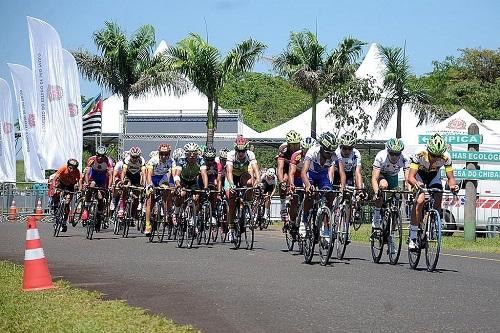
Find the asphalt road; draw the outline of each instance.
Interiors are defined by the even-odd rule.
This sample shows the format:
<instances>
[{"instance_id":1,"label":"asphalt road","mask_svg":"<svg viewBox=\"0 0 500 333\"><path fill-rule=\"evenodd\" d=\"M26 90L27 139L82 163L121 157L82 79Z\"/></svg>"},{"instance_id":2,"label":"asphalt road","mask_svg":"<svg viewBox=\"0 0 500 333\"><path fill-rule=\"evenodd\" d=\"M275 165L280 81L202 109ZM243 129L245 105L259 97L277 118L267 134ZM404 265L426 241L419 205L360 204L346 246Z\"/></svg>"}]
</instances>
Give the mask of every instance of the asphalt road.
<instances>
[{"instance_id":1,"label":"asphalt road","mask_svg":"<svg viewBox=\"0 0 500 333\"><path fill-rule=\"evenodd\" d=\"M189 249L178 249L175 242L161 243L149 243L145 237L133 232L130 238L124 239L108 231L95 235L94 241L85 240L84 229L70 227L64 237L52 238L51 225L41 224L39 228L44 249L53 278L63 278L71 281L75 287L101 291L110 299L121 299L155 313L160 313L178 322L191 324L205 332L327 332L336 331L367 332L431 332L451 331L456 332L500 332L500 255L468 254L453 253L441 256L437 272L429 273L422 267L420 271L411 270L408 265L406 252L402 253L400 265L387 265L387 256L382 257L383 264L373 264L368 245L350 244L344 261L334 260L332 265L322 268L316 256L312 265L304 264L303 257L293 253L287 253L284 239L280 233L268 231L257 232L254 251L231 250L228 245L220 244ZM23 224L2 224L0 226L0 258L22 263L24 258L25 228Z\"/></svg>"}]
</instances>

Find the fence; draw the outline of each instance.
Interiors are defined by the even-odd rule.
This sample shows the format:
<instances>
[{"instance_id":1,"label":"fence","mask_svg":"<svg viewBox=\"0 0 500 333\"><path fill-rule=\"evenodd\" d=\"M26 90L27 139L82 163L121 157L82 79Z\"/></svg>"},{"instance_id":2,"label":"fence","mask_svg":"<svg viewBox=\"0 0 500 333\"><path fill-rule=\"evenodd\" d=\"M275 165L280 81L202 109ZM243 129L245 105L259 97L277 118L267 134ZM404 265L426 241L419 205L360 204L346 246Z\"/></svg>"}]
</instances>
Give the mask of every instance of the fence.
<instances>
[{"instance_id":1,"label":"fence","mask_svg":"<svg viewBox=\"0 0 500 333\"><path fill-rule=\"evenodd\" d=\"M8 221L9 209L14 200L16 206L17 214L16 221L24 221L28 215L34 214L38 200L40 200L42 207L43 217L49 216L49 209L50 199L48 196L48 189L47 184L27 183L20 182L16 183L0 183L0 222L4 222Z\"/></svg>"}]
</instances>

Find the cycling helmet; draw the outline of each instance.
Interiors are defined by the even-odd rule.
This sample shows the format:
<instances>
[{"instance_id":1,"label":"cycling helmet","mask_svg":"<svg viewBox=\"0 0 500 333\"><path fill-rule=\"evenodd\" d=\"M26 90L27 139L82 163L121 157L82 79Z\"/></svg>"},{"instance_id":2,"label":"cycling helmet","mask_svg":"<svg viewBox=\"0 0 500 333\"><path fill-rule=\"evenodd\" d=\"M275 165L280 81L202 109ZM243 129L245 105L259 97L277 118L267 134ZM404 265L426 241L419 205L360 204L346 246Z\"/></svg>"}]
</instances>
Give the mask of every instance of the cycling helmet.
<instances>
[{"instance_id":1,"label":"cycling helmet","mask_svg":"<svg viewBox=\"0 0 500 333\"><path fill-rule=\"evenodd\" d=\"M194 142L190 142L186 144L185 143L184 150L186 152L198 152L200 149L199 145Z\"/></svg>"},{"instance_id":2,"label":"cycling helmet","mask_svg":"<svg viewBox=\"0 0 500 333\"><path fill-rule=\"evenodd\" d=\"M288 132L286 136L286 142L289 144L296 144L301 142L302 138L302 137L299 133L294 130L292 130Z\"/></svg>"},{"instance_id":3,"label":"cycling helmet","mask_svg":"<svg viewBox=\"0 0 500 333\"><path fill-rule=\"evenodd\" d=\"M316 140L314 138L310 137L307 137L301 140L301 149L308 149L315 145L316 144Z\"/></svg>"},{"instance_id":4,"label":"cycling helmet","mask_svg":"<svg viewBox=\"0 0 500 333\"><path fill-rule=\"evenodd\" d=\"M130 157L138 157L140 156L142 152L140 148L136 146L132 147L129 151L130 155Z\"/></svg>"},{"instance_id":5,"label":"cycling helmet","mask_svg":"<svg viewBox=\"0 0 500 333\"><path fill-rule=\"evenodd\" d=\"M355 135L351 133L348 132L341 136L339 140L338 141L339 146L349 147L353 147L356 143L357 139Z\"/></svg>"},{"instance_id":6,"label":"cycling helmet","mask_svg":"<svg viewBox=\"0 0 500 333\"><path fill-rule=\"evenodd\" d=\"M157 150L153 151L151 151L149 155L150 159L151 158L158 156L158 154L159 154Z\"/></svg>"},{"instance_id":7,"label":"cycling helmet","mask_svg":"<svg viewBox=\"0 0 500 333\"><path fill-rule=\"evenodd\" d=\"M129 151L124 151L121 156L123 160L124 159L125 159L130 156L130 155Z\"/></svg>"},{"instance_id":8,"label":"cycling helmet","mask_svg":"<svg viewBox=\"0 0 500 333\"><path fill-rule=\"evenodd\" d=\"M274 168L269 168L268 170L267 168L266 175L266 176L270 178L275 176L276 172Z\"/></svg>"},{"instance_id":9,"label":"cycling helmet","mask_svg":"<svg viewBox=\"0 0 500 333\"><path fill-rule=\"evenodd\" d=\"M390 138L386 143L386 150L387 148L388 152L397 153L401 153L404 149L404 144L402 140L398 138Z\"/></svg>"},{"instance_id":10,"label":"cycling helmet","mask_svg":"<svg viewBox=\"0 0 500 333\"><path fill-rule=\"evenodd\" d=\"M203 158L208 159L208 160L215 159L216 155L216 149L212 147L209 147L208 149L207 147L203 153Z\"/></svg>"},{"instance_id":11,"label":"cycling helmet","mask_svg":"<svg viewBox=\"0 0 500 333\"><path fill-rule=\"evenodd\" d=\"M178 148L174 150L173 154L173 158L177 160L181 158L184 158L185 156L185 152L183 148Z\"/></svg>"},{"instance_id":12,"label":"cycling helmet","mask_svg":"<svg viewBox=\"0 0 500 333\"><path fill-rule=\"evenodd\" d=\"M70 167L70 166L76 168L74 169L78 168L79 164L79 163L76 159L72 158L70 158L67 162L67 166Z\"/></svg>"},{"instance_id":13,"label":"cycling helmet","mask_svg":"<svg viewBox=\"0 0 500 333\"><path fill-rule=\"evenodd\" d=\"M202 154L207 150L207 146L204 144L200 144L199 146L199 150Z\"/></svg>"},{"instance_id":14,"label":"cycling helmet","mask_svg":"<svg viewBox=\"0 0 500 333\"><path fill-rule=\"evenodd\" d=\"M440 134L436 133L428 140L426 145L428 152L432 154L432 155L439 156L443 155L447 150L447 144L443 137Z\"/></svg>"},{"instance_id":15,"label":"cycling helmet","mask_svg":"<svg viewBox=\"0 0 500 333\"><path fill-rule=\"evenodd\" d=\"M331 133L330 132L326 132L324 133L323 133L319 136L318 141L321 147L324 150L333 152L335 150L336 146L336 140L335 136Z\"/></svg>"},{"instance_id":16,"label":"cycling helmet","mask_svg":"<svg viewBox=\"0 0 500 333\"><path fill-rule=\"evenodd\" d=\"M171 152L171 148L170 144L163 143L159 145L158 150L159 153L167 153Z\"/></svg>"},{"instance_id":17,"label":"cycling helmet","mask_svg":"<svg viewBox=\"0 0 500 333\"><path fill-rule=\"evenodd\" d=\"M226 148L222 148L219 152L219 157L222 159L227 159L227 157L228 149Z\"/></svg>"},{"instance_id":18,"label":"cycling helmet","mask_svg":"<svg viewBox=\"0 0 500 333\"><path fill-rule=\"evenodd\" d=\"M106 147L104 146L99 146L96 150L96 155L99 156L105 156L106 154Z\"/></svg>"},{"instance_id":19,"label":"cycling helmet","mask_svg":"<svg viewBox=\"0 0 500 333\"><path fill-rule=\"evenodd\" d=\"M237 150L247 150L249 147L249 141L244 137L241 134L237 136L235 141L234 144L234 149Z\"/></svg>"}]
</instances>

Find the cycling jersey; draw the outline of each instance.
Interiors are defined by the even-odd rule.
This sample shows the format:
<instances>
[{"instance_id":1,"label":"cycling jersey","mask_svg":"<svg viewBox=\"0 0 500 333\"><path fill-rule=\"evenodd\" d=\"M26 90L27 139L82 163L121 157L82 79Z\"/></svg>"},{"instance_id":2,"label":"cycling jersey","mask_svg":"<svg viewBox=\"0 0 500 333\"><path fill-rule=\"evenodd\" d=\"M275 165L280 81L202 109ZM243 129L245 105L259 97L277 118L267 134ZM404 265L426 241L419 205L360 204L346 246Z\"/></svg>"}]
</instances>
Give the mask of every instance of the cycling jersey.
<instances>
[{"instance_id":1,"label":"cycling jersey","mask_svg":"<svg viewBox=\"0 0 500 333\"><path fill-rule=\"evenodd\" d=\"M296 171L294 175L295 178L300 178L300 173L303 167L304 162L305 154L302 153L302 150L298 150L292 154L290 162L291 164L296 165Z\"/></svg>"},{"instance_id":2,"label":"cycling jersey","mask_svg":"<svg viewBox=\"0 0 500 333\"><path fill-rule=\"evenodd\" d=\"M128 166L127 167L127 173L133 174L137 174L141 172L143 166L144 168L145 164L145 161L143 157L142 156L135 160L135 161L128 157L124 160L124 165Z\"/></svg>"},{"instance_id":3,"label":"cycling jersey","mask_svg":"<svg viewBox=\"0 0 500 333\"><path fill-rule=\"evenodd\" d=\"M216 180L217 180L219 174L221 174L222 170L222 164L214 160L209 163L205 160L206 164L208 180L209 185L214 185Z\"/></svg>"},{"instance_id":4,"label":"cycling jersey","mask_svg":"<svg viewBox=\"0 0 500 333\"><path fill-rule=\"evenodd\" d=\"M409 161L402 153L399 157L398 160L394 163L391 162L387 150L384 149L378 152L373 163L373 169L381 170L380 171L381 174L392 176L397 175L401 169L406 170L409 168Z\"/></svg>"},{"instance_id":5,"label":"cycling jersey","mask_svg":"<svg viewBox=\"0 0 500 333\"><path fill-rule=\"evenodd\" d=\"M410 169L417 170L417 180L421 181L426 185L430 187L442 187L439 171L443 165L445 168L445 172L453 172L452 161L448 151L440 157L434 160L432 166L430 163L429 153L424 147L411 157Z\"/></svg>"},{"instance_id":6,"label":"cycling jersey","mask_svg":"<svg viewBox=\"0 0 500 333\"><path fill-rule=\"evenodd\" d=\"M112 172L113 168L109 158L105 157L99 163L97 156L93 156L88 159L86 167L90 169L89 174L89 181L94 181L98 187L107 187L107 180L108 172Z\"/></svg>"},{"instance_id":7,"label":"cycling jersey","mask_svg":"<svg viewBox=\"0 0 500 333\"><path fill-rule=\"evenodd\" d=\"M304 160L311 160L307 174L311 184L316 186L320 189L332 189L332 185L328 176L328 171L331 166L336 164L337 156L333 153L330 158L326 160L324 164L320 163L321 159L320 148L321 150L319 143L309 149L305 156Z\"/></svg>"},{"instance_id":8,"label":"cycling jersey","mask_svg":"<svg viewBox=\"0 0 500 333\"><path fill-rule=\"evenodd\" d=\"M158 156L154 156L148 161L146 165L148 169L152 171L151 177L151 181L154 186L159 186L166 183L166 184L170 183L173 184L173 180L171 176L171 172L175 166L175 162L173 158L167 159L164 163Z\"/></svg>"},{"instance_id":9,"label":"cycling jersey","mask_svg":"<svg viewBox=\"0 0 500 333\"><path fill-rule=\"evenodd\" d=\"M279 147L278 154L278 160L283 160L284 162L283 170L284 174L288 174L289 169L289 165L291 161L293 153L291 151L288 147L288 143L284 143Z\"/></svg>"},{"instance_id":10,"label":"cycling jersey","mask_svg":"<svg viewBox=\"0 0 500 333\"><path fill-rule=\"evenodd\" d=\"M275 186L277 183L277 178L275 174L270 180L265 173L261 175L261 183L265 184L263 185L268 185Z\"/></svg>"},{"instance_id":11,"label":"cycling jersey","mask_svg":"<svg viewBox=\"0 0 500 333\"><path fill-rule=\"evenodd\" d=\"M347 157L342 156L341 149L342 148L338 147L335 152L338 161L342 161L344 165L344 169L347 175L347 173L349 173L354 172L357 166L361 166L361 156L358 150L354 148L353 149Z\"/></svg>"},{"instance_id":12,"label":"cycling jersey","mask_svg":"<svg viewBox=\"0 0 500 333\"><path fill-rule=\"evenodd\" d=\"M58 169L55 176L57 176L60 185L63 185L64 188L69 188L73 187L78 183L81 176L80 170L76 169L76 168L70 171L69 170L67 166L68 165L65 165Z\"/></svg>"},{"instance_id":13,"label":"cycling jersey","mask_svg":"<svg viewBox=\"0 0 500 333\"><path fill-rule=\"evenodd\" d=\"M237 159L237 154L235 150L231 150L227 155L227 160L226 165L233 165L233 170L232 172L233 176L240 176L248 172L249 167L257 163L256 158L255 160L255 155L252 151L248 150L246 151L244 159L242 160Z\"/></svg>"},{"instance_id":14,"label":"cycling jersey","mask_svg":"<svg viewBox=\"0 0 500 333\"><path fill-rule=\"evenodd\" d=\"M201 170L206 169L204 158L198 157L194 163L187 163L187 159L183 158L179 159L175 165L175 169L181 171L180 176L181 180L184 180L188 182L195 182Z\"/></svg>"}]
</instances>

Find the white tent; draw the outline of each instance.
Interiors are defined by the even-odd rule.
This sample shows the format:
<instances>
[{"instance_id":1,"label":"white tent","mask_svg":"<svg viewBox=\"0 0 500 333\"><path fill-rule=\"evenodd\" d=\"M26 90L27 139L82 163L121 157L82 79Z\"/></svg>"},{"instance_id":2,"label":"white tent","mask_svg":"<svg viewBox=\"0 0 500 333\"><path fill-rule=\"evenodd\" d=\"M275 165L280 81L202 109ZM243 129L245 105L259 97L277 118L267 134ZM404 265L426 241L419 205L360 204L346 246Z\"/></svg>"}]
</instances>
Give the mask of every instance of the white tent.
<instances>
[{"instance_id":1,"label":"white tent","mask_svg":"<svg viewBox=\"0 0 500 333\"><path fill-rule=\"evenodd\" d=\"M385 65L382 60L377 44L372 43L363 61L356 72L356 77L361 78L366 78L370 76L375 79L375 85L381 88L383 84ZM258 138L283 138L289 130L294 130L298 131L304 136L310 136L312 107L298 116L274 128L259 134ZM396 113L391 119L387 127L382 130L374 130L374 123L379 105L378 103L373 105L365 105L364 109L367 114L371 116L371 120L367 136L373 139L386 140L396 135ZM317 125L317 133L334 130L335 119L329 115L331 105L323 100L316 105ZM411 111L409 105L404 105L402 110L403 114L403 140L414 136L428 124L417 127L418 119Z\"/></svg>"},{"instance_id":2,"label":"white tent","mask_svg":"<svg viewBox=\"0 0 500 333\"><path fill-rule=\"evenodd\" d=\"M133 97L129 98L129 106L128 115L134 115L148 113L148 114L167 115L169 114L176 115L180 113L189 114L206 114L208 105L207 97L193 86L188 92L180 96L171 95L167 93L158 95L150 93L141 98L137 98ZM117 95L113 95L103 101L102 124L102 133L105 134L117 135L121 131L120 124L120 110L123 110L123 101L121 97ZM238 125L239 132L250 137L253 137L258 133L240 121ZM161 52L167 48L166 41L161 41L155 53ZM219 115L228 114L226 110L219 108Z\"/></svg>"}]
</instances>

